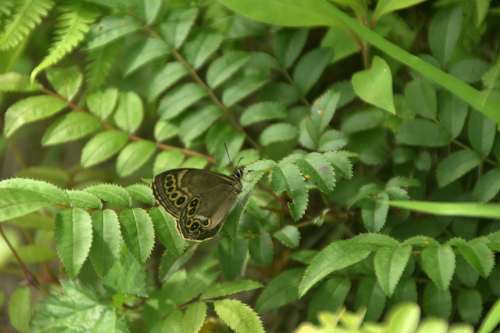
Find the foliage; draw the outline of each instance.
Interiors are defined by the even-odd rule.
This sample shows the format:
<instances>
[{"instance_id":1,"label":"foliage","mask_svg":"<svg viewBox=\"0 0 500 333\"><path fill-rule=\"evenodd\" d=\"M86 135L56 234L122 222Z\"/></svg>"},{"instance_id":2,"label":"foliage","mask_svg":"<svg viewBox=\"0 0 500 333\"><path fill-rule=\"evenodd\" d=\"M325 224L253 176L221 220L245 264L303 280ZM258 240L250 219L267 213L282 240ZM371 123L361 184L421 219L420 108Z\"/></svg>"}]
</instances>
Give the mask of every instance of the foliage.
<instances>
[{"instance_id":1,"label":"foliage","mask_svg":"<svg viewBox=\"0 0 500 333\"><path fill-rule=\"evenodd\" d=\"M0 104L3 111L0 155L4 164L0 186L0 308L5 309L8 326L0 321L0 328L22 332L303 332L493 332L499 322L500 269L497 264L500 247L500 135L500 55L496 34L500 9L494 2L474 0L429 1L417 0L346 1L342 0L226 0L212 1L112 0L84 0L65 2L46 0L5 0L0 3ZM244 166L243 189L217 238L199 244L183 239L176 228L176 220L157 204L150 185L155 175L176 168L202 168L228 174L235 165Z\"/></svg>"}]
</instances>

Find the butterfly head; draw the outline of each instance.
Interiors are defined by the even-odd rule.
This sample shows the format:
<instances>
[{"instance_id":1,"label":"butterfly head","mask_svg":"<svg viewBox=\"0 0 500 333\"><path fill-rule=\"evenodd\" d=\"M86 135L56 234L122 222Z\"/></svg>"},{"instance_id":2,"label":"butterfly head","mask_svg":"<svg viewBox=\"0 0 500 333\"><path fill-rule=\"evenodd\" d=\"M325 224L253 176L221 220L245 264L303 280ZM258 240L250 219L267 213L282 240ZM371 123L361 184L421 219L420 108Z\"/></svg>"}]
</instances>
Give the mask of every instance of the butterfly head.
<instances>
[{"instance_id":1,"label":"butterfly head","mask_svg":"<svg viewBox=\"0 0 500 333\"><path fill-rule=\"evenodd\" d=\"M238 167L236 167L233 172L232 177L233 178L236 180L240 181L242 178L244 174L244 167L242 166Z\"/></svg>"}]
</instances>

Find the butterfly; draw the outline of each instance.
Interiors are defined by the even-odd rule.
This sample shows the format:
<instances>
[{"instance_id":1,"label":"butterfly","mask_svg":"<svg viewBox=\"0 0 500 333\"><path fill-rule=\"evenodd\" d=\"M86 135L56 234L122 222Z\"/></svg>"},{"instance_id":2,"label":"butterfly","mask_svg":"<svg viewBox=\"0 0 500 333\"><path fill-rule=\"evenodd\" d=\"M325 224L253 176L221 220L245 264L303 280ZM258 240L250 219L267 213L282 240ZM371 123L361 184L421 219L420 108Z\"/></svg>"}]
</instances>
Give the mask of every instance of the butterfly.
<instances>
[{"instance_id":1,"label":"butterfly","mask_svg":"<svg viewBox=\"0 0 500 333\"><path fill-rule=\"evenodd\" d=\"M185 239L199 241L210 239L217 234L228 214L242 190L241 180L244 173L244 167L236 167L230 177L225 175L205 170L198 169L184 168L169 170L155 176L152 185L154 196L161 206L176 219L176 225L179 232Z\"/></svg>"}]
</instances>

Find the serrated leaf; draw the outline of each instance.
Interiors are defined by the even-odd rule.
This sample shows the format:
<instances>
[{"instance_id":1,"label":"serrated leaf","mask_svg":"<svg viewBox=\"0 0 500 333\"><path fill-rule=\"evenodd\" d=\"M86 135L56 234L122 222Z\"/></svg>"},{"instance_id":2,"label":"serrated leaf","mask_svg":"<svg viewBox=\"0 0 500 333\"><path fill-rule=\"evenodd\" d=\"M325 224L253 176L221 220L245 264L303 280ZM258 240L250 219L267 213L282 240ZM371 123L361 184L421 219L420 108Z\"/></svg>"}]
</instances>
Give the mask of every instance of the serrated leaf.
<instances>
[{"instance_id":1,"label":"serrated leaf","mask_svg":"<svg viewBox=\"0 0 500 333\"><path fill-rule=\"evenodd\" d=\"M268 126L261 133L259 139L260 143L265 146L281 142L287 141L291 141L296 139L298 135L298 131L296 127L287 123L279 123Z\"/></svg>"},{"instance_id":2,"label":"serrated leaf","mask_svg":"<svg viewBox=\"0 0 500 333\"><path fill-rule=\"evenodd\" d=\"M261 321L258 315L247 305L237 300L228 299L214 302L214 307L215 311L221 320L237 333L263 333L265 332Z\"/></svg>"},{"instance_id":3,"label":"serrated leaf","mask_svg":"<svg viewBox=\"0 0 500 333\"><path fill-rule=\"evenodd\" d=\"M176 258L181 256L184 252L186 246L186 242L182 237L177 229L176 224L177 222L167 213L162 208L158 207L154 207L148 212L151 218L157 235L160 241L165 247L168 254Z\"/></svg>"},{"instance_id":4,"label":"serrated leaf","mask_svg":"<svg viewBox=\"0 0 500 333\"><path fill-rule=\"evenodd\" d=\"M114 115L114 120L117 126L121 129L129 133L134 133L138 129L142 122L144 116L143 105L141 100L139 96L134 92L123 92L119 94L118 105Z\"/></svg>"},{"instance_id":5,"label":"serrated leaf","mask_svg":"<svg viewBox=\"0 0 500 333\"><path fill-rule=\"evenodd\" d=\"M184 154L180 151L176 150L169 151L164 151L158 154L154 163L153 169L153 173L156 175L164 171L177 168L181 166L185 158Z\"/></svg>"},{"instance_id":6,"label":"serrated leaf","mask_svg":"<svg viewBox=\"0 0 500 333\"><path fill-rule=\"evenodd\" d=\"M359 309L360 308L366 308L365 317L367 321L378 321L383 312L386 304L386 297L383 291L376 281L373 277L362 278L358 286L358 289L356 293L356 298L355 307Z\"/></svg>"},{"instance_id":7,"label":"serrated leaf","mask_svg":"<svg viewBox=\"0 0 500 333\"><path fill-rule=\"evenodd\" d=\"M364 233L356 236L351 239L357 243L363 244L369 247L373 250L376 250L381 247L394 247L399 245L398 241L392 237L381 233Z\"/></svg>"},{"instance_id":8,"label":"serrated leaf","mask_svg":"<svg viewBox=\"0 0 500 333\"><path fill-rule=\"evenodd\" d=\"M250 56L244 52L240 51L231 51L227 52L221 57L212 62L208 68L206 76L207 83L213 90L219 86L234 75L234 74L246 64L250 58Z\"/></svg>"},{"instance_id":9,"label":"serrated leaf","mask_svg":"<svg viewBox=\"0 0 500 333\"><path fill-rule=\"evenodd\" d=\"M122 227L122 232L125 243L132 253L141 263L145 263L150 255L154 244L154 231L153 224L151 219L145 210L138 208L124 209L120 212L119 217Z\"/></svg>"},{"instance_id":10,"label":"serrated leaf","mask_svg":"<svg viewBox=\"0 0 500 333\"><path fill-rule=\"evenodd\" d=\"M50 83L59 94L64 97L68 100L72 100L78 91L81 85L83 80L83 76L77 66L70 66L72 67L60 68L52 68L46 71L47 78Z\"/></svg>"},{"instance_id":11,"label":"serrated leaf","mask_svg":"<svg viewBox=\"0 0 500 333\"><path fill-rule=\"evenodd\" d=\"M195 69L200 69L214 52L216 52L222 43L223 39L223 36L217 33L210 32L206 31L201 31L193 38L186 43L183 48L185 57L189 63Z\"/></svg>"},{"instance_id":12,"label":"serrated leaf","mask_svg":"<svg viewBox=\"0 0 500 333\"><path fill-rule=\"evenodd\" d=\"M351 281L346 277L333 277L320 284L316 290L312 294L308 309L308 318L316 318L318 313L325 311L329 311L333 312L339 310L344 303L347 296L351 288Z\"/></svg>"},{"instance_id":13,"label":"serrated leaf","mask_svg":"<svg viewBox=\"0 0 500 333\"><path fill-rule=\"evenodd\" d=\"M293 82L296 84L302 95L306 95L310 90L318 81L321 75L330 62L333 53L331 49L323 48L316 48L303 55L295 67L293 73Z\"/></svg>"},{"instance_id":14,"label":"serrated leaf","mask_svg":"<svg viewBox=\"0 0 500 333\"><path fill-rule=\"evenodd\" d=\"M329 161L335 169L337 171L341 171L339 172L344 178L351 179L353 176L353 165L350 159L353 155L352 153L345 151L336 151L332 152L326 152L324 155Z\"/></svg>"},{"instance_id":15,"label":"serrated leaf","mask_svg":"<svg viewBox=\"0 0 500 333\"><path fill-rule=\"evenodd\" d=\"M287 115L285 107L283 104L276 102L260 102L252 105L244 110L240 118L240 122L242 126L248 126L254 124L258 122L279 119L285 119Z\"/></svg>"},{"instance_id":16,"label":"serrated leaf","mask_svg":"<svg viewBox=\"0 0 500 333\"><path fill-rule=\"evenodd\" d=\"M307 40L308 34L308 29L298 29L296 30L282 30L278 31L275 35L274 42L273 46L274 52L279 63L285 68L289 68L295 61L302 51L304 47Z\"/></svg>"},{"instance_id":17,"label":"serrated leaf","mask_svg":"<svg viewBox=\"0 0 500 333\"><path fill-rule=\"evenodd\" d=\"M170 51L170 47L162 40L154 37L143 39L139 45L135 45L131 50L123 64L123 70L124 76L128 76L135 72L143 66L158 58L165 58Z\"/></svg>"},{"instance_id":18,"label":"serrated leaf","mask_svg":"<svg viewBox=\"0 0 500 333\"><path fill-rule=\"evenodd\" d=\"M148 101L152 102L162 94L166 90L174 84L183 77L188 74L187 69L181 64L177 62L170 62L166 64L165 63L164 67L152 76L151 80L147 84L147 91L146 93Z\"/></svg>"},{"instance_id":19,"label":"serrated leaf","mask_svg":"<svg viewBox=\"0 0 500 333\"><path fill-rule=\"evenodd\" d=\"M467 173L476 167L481 163L481 160L475 151L468 150L463 150L457 151L449 155L445 158L441 160L436 169L436 177L439 187L443 187L459 179Z\"/></svg>"},{"instance_id":20,"label":"serrated leaf","mask_svg":"<svg viewBox=\"0 0 500 333\"><path fill-rule=\"evenodd\" d=\"M155 204L155 200L153 192L150 186L149 186L142 184L132 184L134 185L127 186L126 189L134 201L142 203L147 205L152 206Z\"/></svg>"},{"instance_id":21,"label":"serrated leaf","mask_svg":"<svg viewBox=\"0 0 500 333\"><path fill-rule=\"evenodd\" d=\"M165 22L161 24L160 29L163 36L169 45L177 49L181 47L184 41L187 37L195 21L198 14L198 9L194 7L193 8L183 9L184 8L171 10Z\"/></svg>"},{"instance_id":22,"label":"serrated leaf","mask_svg":"<svg viewBox=\"0 0 500 333\"><path fill-rule=\"evenodd\" d=\"M143 27L141 24L131 16L105 16L102 20L92 26L88 36L87 49L92 50L109 44L114 41L139 30Z\"/></svg>"},{"instance_id":23,"label":"serrated leaf","mask_svg":"<svg viewBox=\"0 0 500 333\"><path fill-rule=\"evenodd\" d=\"M371 247L365 244L361 244L351 240L346 240L344 241L337 241L332 243L318 253L313 259L311 263L307 268L301 281L299 287L299 295L302 296L318 282L333 272L350 266L361 261L369 256L372 251Z\"/></svg>"},{"instance_id":24,"label":"serrated leaf","mask_svg":"<svg viewBox=\"0 0 500 333\"><path fill-rule=\"evenodd\" d=\"M88 141L82 150L81 163L83 167L87 168L108 160L120 151L128 142L128 136L126 133L119 131L111 130L109 131L101 132Z\"/></svg>"},{"instance_id":25,"label":"serrated leaf","mask_svg":"<svg viewBox=\"0 0 500 333\"><path fill-rule=\"evenodd\" d=\"M109 270L102 281L104 285L111 290L126 294L136 295L144 297L146 294L146 284L147 274L143 264L136 259L134 255L130 252L126 246L122 246L121 252L119 260L115 260L113 265Z\"/></svg>"},{"instance_id":26,"label":"serrated leaf","mask_svg":"<svg viewBox=\"0 0 500 333\"><path fill-rule=\"evenodd\" d=\"M243 292L254 290L262 287L261 283L253 280L243 279L241 280L237 280L231 281L221 282L211 287L201 295L201 300L211 299L216 298L223 297Z\"/></svg>"},{"instance_id":27,"label":"serrated leaf","mask_svg":"<svg viewBox=\"0 0 500 333\"><path fill-rule=\"evenodd\" d=\"M405 121L398 128L396 136L396 141L400 144L404 144L413 146L432 147L441 147L447 145L451 142L451 138L449 134L432 121L424 119L415 119L413 120Z\"/></svg>"},{"instance_id":28,"label":"serrated leaf","mask_svg":"<svg viewBox=\"0 0 500 333\"><path fill-rule=\"evenodd\" d=\"M86 103L88 107L90 112L99 117L100 119L105 120L110 116L114 109L116 105L118 98L118 90L115 88L107 88L107 89L94 92L86 97Z\"/></svg>"},{"instance_id":29,"label":"serrated leaf","mask_svg":"<svg viewBox=\"0 0 500 333\"><path fill-rule=\"evenodd\" d=\"M492 270L495 264L494 254L484 242L480 240L475 240L464 243L462 243L457 246L459 252L470 265L484 278L488 277Z\"/></svg>"},{"instance_id":30,"label":"serrated leaf","mask_svg":"<svg viewBox=\"0 0 500 333\"><path fill-rule=\"evenodd\" d=\"M100 199L114 206L121 207L129 207L131 204L131 198L127 191L122 187L117 185L111 184L98 184L85 188L85 191L92 194L96 196Z\"/></svg>"},{"instance_id":31,"label":"serrated leaf","mask_svg":"<svg viewBox=\"0 0 500 333\"><path fill-rule=\"evenodd\" d=\"M114 262L119 259L121 247L123 242L121 235L118 217L114 211L109 209L95 211L92 215L93 239L90 251L90 260L96 272L102 277L104 277L108 270L112 267Z\"/></svg>"},{"instance_id":32,"label":"serrated leaf","mask_svg":"<svg viewBox=\"0 0 500 333\"><path fill-rule=\"evenodd\" d=\"M67 106L66 102L58 98L51 96L45 96L33 96L22 99L9 107L5 113L4 134L6 137L10 137L15 131L24 125L30 123L50 117L60 112Z\"/></svg>"},{"instance_id":33,"label":"serrated leaf","mask_svg":"<svg viewBox=\"0 0 500 333\"><path fill-rule=\"evenodd\" d=\"M300 232L298 228L292 225L287 225L273 234L274 237L287 247L291 248L295 248L298 247L300 240L301 236Z\"/></svg>"},{"instance_id":34,"label":"serrated leaf","mask_svg":"<svg viewBox=\"0 0 500 333\"><path fill-rule=\"evenodd\" d=\"M68 199L68 204L72 207L76 207L86 209L98 209L102 208L102 203L98 197L93 194L84 191L78 190L66 190L66 194Z\"/></svg>"},{"instance_id":35,"label":"serrated leaf","mask_svg":"<svg viewBox=\"0 0 500 333\"><path fill-rule=\"evenodd\" d=\"M371 68L354 74L351 81L355 92L361 99L370 104L394 114L396 113L394 105L392 85L392 77L390 69L387 63L381 58L375 55Z\"/></svg>"},{"instance_id":36,"label":"serrated leaf","mask_svg":"<svg viewBox=\"0 0 500 333\"><path fill-rule=\"evenodd\" d=\"M156 149L156 145L152 142L144 140L140 140L142 141L131 142L122 150L118 156L116 164L116 168L117 174L121 177L125 177L130 175L142 167L151 157L155 153Z\"/></svg>"},{"instance_id":37,"label":"serrated leaf","mask_svg":"<svg viewBox=\"0 0 500 333\"><path fill-rule=\"evenodd\" d=\"M93 116L87 113L79 112L71 112L61 117L48 128L42 138L42 144L46 146L69 142L83 138L97 131L101 126L98 120Z\"/></svg>"},{"instance_id":38,"label":"serrated leaf","mask_svg":"<svg viewBox=\"0 0 500 333\"><path fill-rule=\"evenodd\" d=\"M332 193L335 186L336 177L335 176L334 170L327 159L322 154L316 153L310 153L302 159L298 159L296 163L299 167L301 169L301 173L305 176L309 176L313 182L317 185L322 192L327 193Z\"/></svg>"},{"instance_id":39,"label":"serrated leaf","mask_svg":"<svg viewBox=\"0 0 500 333\"><path fill-rule=\"evenodd\" d=\"M407 245L406 246L390 247L383 247L377 250L374 257L374 263L375 271L379 284L387 297L391 297L401 277L411 255L411 246Z\"/></svg>"},{"instance_id":40,"label":"serrated leaf","mask_svg":"<svg viewBox=\"0 0 500 333\"><path fill-rule=\"evenodd\" d=\"M455 255L452 249L449 245L440 245L438 246L429 246L422 251L421 260L422 268L429 277L437 286L443 290L447 290L455 270Z\"/></svg>"},{"instance_id":41,"label":"serrated leaf","mask_svg":"<svg viewBox=\"0 0 500 333\"><path fill-rule=\"evenodd\" d=\"M90 215L84 210L79 208L62 209L56 216L55 235L57 252L64 266L66 271L70 277L75 278L78 274L88 256L91 247L92 239L92 223Z\"/></svg>"},{"instance_id":42,"label":"serrated leaf","mask_svg":"<svg viewBox=\"0 0 500 333\"><path fill-rule=\"evenodd\" d=\"M205 96L206 96L207 92L203 88L198 85L194 83L187 83L176 88L172 91L166 94L160 101L158 108L158 112L161 119L168 120L176 117L188 108Z\"/></svg>"},{"instance_id":43,"label":"serrated leaf","mask_svg":"<svg viewBox=\"0 0 500 333\"><path fill-rule=\"evenodd\" d=\"M66 196L64 191L58 187L50 183L44 181L32 179L18 178L11 178L0 181L0 189L17 189L29 191L33 192L45 199L49 202L55 204L62 204L66 203ZM34 201L40 201L39 199Z\"/></svg>"},{"instance_id":44,"label":"serrated leaf","mask_svg":"<svg viewBox=\"0 0 500 333\"><path fill-rule=\"evenodd\" d=\"M495 198L495 197L500 191L500 168L495 168L480 176L474 187L473 191L473 195L476 199L480 201L485 202L489 201Z\"/></svg>"},{"instance_id":45,"label":"serrated leaf","mask_svg":"<svg viewBox=\"0 0 500 333\"><path fill-rule=\"evenodd\" d=\"M290 269L281 273L268 282L261 294L259 296L256 303L256 310L261 313L275 309L295 301L299 298L297 287L303 274L303 269Z\"/></svg>"},{"instance_id":46,"label":"serrated leaf","mask_svg":"<svg viewBox=\"0 0 500 333\"><path fill-rule=\"evenodd\" d=\"M258 90L266 84L267 78L262 75L256 74L250 75L245 75L238 78L232 83L232 85L225 89L222 95L222 103L228 107L231 107L242 100Z\"/></svg>"},{"instance_id":47,"label":"serrated leaf","mask_svg":"<svg viewBox=\"0 0 500 333\"><path fill-rule=\"evenodd\" d=\"M27 287L19 287L14 290L10 297L8 307L8 312L9 320L12 326L13 327L20 332L28 332L30 328L30 321L32 314L32 303L31 290Z\"/></svg>"},{"instance_id":48,"label":"serrated leaf","mask_svg":"<svg viewBox=\"0 0 500 333\"><path fill-rule=\"evenodd\" d=\"M182 321L182 325L183 333L198 333L204 324L207 313L207 307L205 303L201 302L197 302L188 306L186 310Z\"/></svg>"},{"instance_id":49,"label":"serrated leaf","mask_svg":"<svg viewBox=\"0 0 500 333\"><path fill-rule=\"evenodd\" d=\"M188 145L192 141L204 133L223 115L223 111L217 107L212 105L208 105L210 106L205 107L198 111L193 112L186 116L181 122L179 129L180 133L182 133L181 140Z\"/></svg>"},{"instance_id":50,"label":"serrated leaf","mask_svg":"<svg viewBox=\"0 0 500 333\"><path fill-rule=\"evenodd\" d=\"M292 201L289 205L293 219L296 221L300 219L304 214L308 204L308 191L303 177L299 169L296 165L288 163L283 163L280 167L281 172L286 182L287 187L287 191L292 200Z\"/></svg>"}]
</instances>

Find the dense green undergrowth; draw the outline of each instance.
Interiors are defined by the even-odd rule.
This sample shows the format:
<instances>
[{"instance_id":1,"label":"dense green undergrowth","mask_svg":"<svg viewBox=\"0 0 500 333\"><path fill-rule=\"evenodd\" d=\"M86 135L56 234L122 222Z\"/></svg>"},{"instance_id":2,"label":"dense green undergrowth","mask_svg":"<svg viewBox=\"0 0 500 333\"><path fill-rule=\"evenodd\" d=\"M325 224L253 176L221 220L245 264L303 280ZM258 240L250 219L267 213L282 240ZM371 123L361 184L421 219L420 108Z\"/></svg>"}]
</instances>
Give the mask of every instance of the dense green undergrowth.
<instances>
[{"instance_id":1,"label":"dense green undergrowth","mask_svg":"<svg viewBox=\"0 0 500 333\"><path fill-rule=\"evenodd\" d=\"M321 333L332 332L493 332L500 321L500 269L497 264L500 247L500 138L498 131L500 120L500 6L483 0L353 0L222 0L218 1L106 0L5 0L0 3L0 105L3 111L0 145L3 167L0 188L0 282L1 330L25 332L227 332L246 333L271 332ZM217 238L199 244L182 239L177 230L176 221L157 204L150 186L153 177L162 171L178 168L203 168L228 174L235 165L244 166L243 190Z\"/></svg>"}]
</instances>

